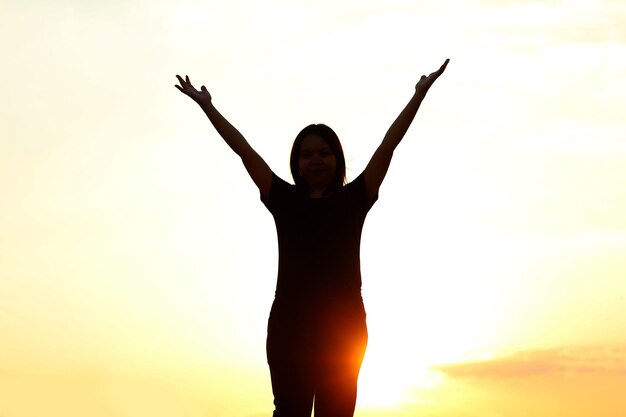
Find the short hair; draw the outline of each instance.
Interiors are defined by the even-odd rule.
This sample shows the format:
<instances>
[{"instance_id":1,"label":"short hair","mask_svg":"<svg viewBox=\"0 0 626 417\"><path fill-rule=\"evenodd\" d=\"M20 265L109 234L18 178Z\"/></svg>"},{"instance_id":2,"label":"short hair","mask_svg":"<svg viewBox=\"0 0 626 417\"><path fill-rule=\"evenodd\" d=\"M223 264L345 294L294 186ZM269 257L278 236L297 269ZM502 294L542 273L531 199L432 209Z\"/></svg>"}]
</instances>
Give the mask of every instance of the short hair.
<instances>
[{"instance_id":1,"label":"short hair","mask_svg":"<svg viewBox=\"0 0 626 417\"><path fill-rule=\"evenodd\" d=\"M317 135L323 138L328 145L331 151L335 156L337 160L337 166L333 178L329 184L328 191L332 193L342 188L346 181L346 167L345 158L340 140L335 132L329 126L322 124L312 124L302 129L293 142L290 158L290 168L296 187L308 193L308 184L300 174L299 165L299 156L303 140L310 135Z\"/></svg>"}]
</instances>

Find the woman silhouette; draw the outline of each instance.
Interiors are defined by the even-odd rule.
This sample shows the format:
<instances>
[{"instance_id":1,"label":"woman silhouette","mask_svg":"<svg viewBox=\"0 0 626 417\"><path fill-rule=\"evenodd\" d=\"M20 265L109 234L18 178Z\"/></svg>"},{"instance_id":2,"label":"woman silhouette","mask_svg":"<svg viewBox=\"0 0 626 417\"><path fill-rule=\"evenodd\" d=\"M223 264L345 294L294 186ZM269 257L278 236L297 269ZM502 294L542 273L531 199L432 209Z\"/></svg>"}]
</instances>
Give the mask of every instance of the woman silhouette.
<instances>
[{"instance_id":1,"label":"woman silhouette","mask_svg":"<svg viewBox=\"0 0 626 417\"><path fill-rule=\"evenodd\" d=\"M378 190L385 176L395 149L411 124L424 97L434 82L444 71L450 60L446 60L438 70L419 79L412 98L391 126L363 172L352 183L345 184L345 159L339 139L333 130L322 124L307 125L296 137L291 151L290 166L295 185L289 184L278 177L238 131L214 107L211 96L204 85L198 91L187 78L177 76L179 83L176 87L199 105L223 139L240 158L260 192L262 201L274 217L278 235L279 257L277 285L268 325L267 354L275 406L274 417L310 417L314 405L316 417L353 417L356 401L357 381L367 342L366 316L361 295L360 260L359 256L361 231L366 215L378 196Z\"/></svg>"}]
</instances>

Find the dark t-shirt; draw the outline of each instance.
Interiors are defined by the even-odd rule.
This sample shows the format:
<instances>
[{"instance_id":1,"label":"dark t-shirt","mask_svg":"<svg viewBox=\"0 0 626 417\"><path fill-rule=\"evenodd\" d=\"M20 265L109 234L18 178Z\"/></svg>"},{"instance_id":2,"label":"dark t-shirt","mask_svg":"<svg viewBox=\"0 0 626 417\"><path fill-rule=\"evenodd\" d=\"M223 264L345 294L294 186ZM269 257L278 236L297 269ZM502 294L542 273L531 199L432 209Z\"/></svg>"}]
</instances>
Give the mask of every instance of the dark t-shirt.
<instances>
[{"instance_id":1,"label":"dark t-shirt","mask_svg":"<svg viewBox=\"0 0 626 417\"><path fill-rule=\"evenodd\" d=\"M275 219L279 249L279 262L276 292L276 301L303 303L309 305L315 305L326 300L361 300L360 243L362 229L367 213L378 197L368 198L363 174L331 196L323 198L312 198L274 174L268 198L262 200Z\"/></svg>"}]
</instances>

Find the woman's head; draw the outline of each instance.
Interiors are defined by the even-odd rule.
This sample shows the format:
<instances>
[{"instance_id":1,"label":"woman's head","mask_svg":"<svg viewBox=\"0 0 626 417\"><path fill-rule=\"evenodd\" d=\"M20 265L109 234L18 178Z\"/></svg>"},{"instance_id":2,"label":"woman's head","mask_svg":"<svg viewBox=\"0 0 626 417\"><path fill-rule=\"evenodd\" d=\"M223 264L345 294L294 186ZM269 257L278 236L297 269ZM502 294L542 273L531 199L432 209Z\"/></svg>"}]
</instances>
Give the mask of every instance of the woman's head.
<instances>
[{"instance_id":1,"label":"woman's head","mask_svg":"<svg viewBox=\"0 0 626 417\"><path fill-rule=\"evenodd\" d=\"M290 166L292 175L297 186L307 191L313 188L324 188L328 194L340 189L345 183L345 159L339 138L331 128L323 124L313 124L304 128L297 136L293 144L290 159Z\"/></svg>"}]
</instances>

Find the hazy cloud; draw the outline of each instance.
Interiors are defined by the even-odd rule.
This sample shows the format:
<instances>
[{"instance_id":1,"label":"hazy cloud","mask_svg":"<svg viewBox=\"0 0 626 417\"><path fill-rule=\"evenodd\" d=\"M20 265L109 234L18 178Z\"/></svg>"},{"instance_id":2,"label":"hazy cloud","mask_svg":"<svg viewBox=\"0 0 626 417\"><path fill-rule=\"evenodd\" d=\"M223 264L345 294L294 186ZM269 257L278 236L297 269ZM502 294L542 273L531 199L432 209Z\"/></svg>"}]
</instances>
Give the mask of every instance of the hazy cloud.
<instances>
[{"instance_id":1,"label":"hazy cloud","mask_svg":"<svg viewBox=\"0 0 626 417\"><path fill-rule=\"evenodd\" d=\"M521 41L520 46L546 45L546 43L579 42L626 42L626 34L624 23L626 19L626 5L606 1L584 2L573 3L557 2L550 3L537 1L531 2L523 2L494 2L487 8L478 8L469 17L469 21L481 28L490 28L484 33L494 41L504 43L510 47L512 42ZM493 33L499 34L494 38Z\"/></svg>"},{"instance_id":2,"label":"hazy cloud","mask_svg":"<svg viewBox=\"0 0 626 417\"><path fill-rule=\"evenodd\" d=\"M616 374L626 374L626 346L616 346L618 347L561 348L545 350L530 350L517 352L511 355L498 357L492 359L451 364L437 366L432 368L454 378L502 379L517 378L522 378L555 373Z\"/></svg>"}]
</instances>

